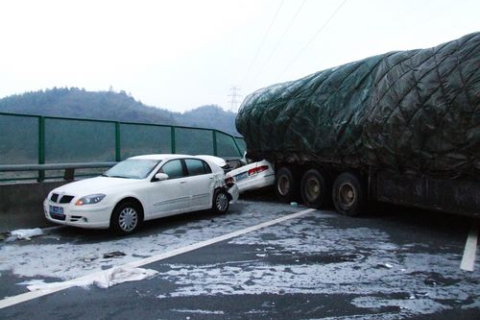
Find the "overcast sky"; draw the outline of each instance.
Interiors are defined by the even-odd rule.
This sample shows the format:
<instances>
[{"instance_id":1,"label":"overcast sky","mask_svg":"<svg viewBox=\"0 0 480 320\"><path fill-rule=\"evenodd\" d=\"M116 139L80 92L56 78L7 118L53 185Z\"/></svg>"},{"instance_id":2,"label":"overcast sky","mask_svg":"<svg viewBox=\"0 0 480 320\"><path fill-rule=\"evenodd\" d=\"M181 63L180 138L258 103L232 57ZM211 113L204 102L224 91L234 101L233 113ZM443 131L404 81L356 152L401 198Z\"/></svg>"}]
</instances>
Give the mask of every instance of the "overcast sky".
<instances>
[{"instance_id":1,"label":"overcast sky","mask_svg":"<svg viewBox=\"0 0 480 320\"><path fill-rule=\"evenodd\" d=\"M320 70L389 51L430 47L480 30L480 0L229 0L116 0L112 1L94 0L1 0L0 7L0 97L57 87L77 87L92 91L123 90L147 105L160 107L175 111L184 111L208 104L216 104L228 110L231 106L233 87L238 88L236 93L245 96L260 88L276 83L296 79Z\"/></svg>"}]
</instances>

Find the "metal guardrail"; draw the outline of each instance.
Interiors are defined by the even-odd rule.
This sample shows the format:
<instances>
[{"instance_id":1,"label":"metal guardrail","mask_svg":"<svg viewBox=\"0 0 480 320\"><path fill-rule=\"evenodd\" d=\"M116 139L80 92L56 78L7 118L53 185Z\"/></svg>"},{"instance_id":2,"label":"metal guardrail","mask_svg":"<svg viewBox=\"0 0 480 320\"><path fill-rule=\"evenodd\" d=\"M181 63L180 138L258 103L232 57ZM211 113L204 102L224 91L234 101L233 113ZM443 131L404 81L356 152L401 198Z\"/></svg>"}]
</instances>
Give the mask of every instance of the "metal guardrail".
<instances>
[{"instance_id":1,"label":"metal guardrail","mask_svg":"<svg viewBox=\"0 0 480 320\"><path fill-rule=\"evenodd\" d=\"M39 177L45 177L44 172L48 170L65 170L63 177L64 180L69 181L73 181L75 177L75 169L104 168L108 168L113 166L118 162L94 162L90 163L69 163L47 164L38 164L16 165L0 165L0 172L30 171L39 171ZM44 180L37 179L39 182Z\"/></svg>"},{"instance_id":2,"label":"metal guardrail","mask_svg":"<svg viewBox=\"0 0 480 320\"><path fill-rule=\"evenodd\" d=\"M42 164L15 165L0 165L0 171L6 172L11 171L28 171L51 170L75 169L90 168L99 168L110 167L116 164L118 162L94 162L90 163L76 163Z\"/></svg>"},{"instance_id":3,"label":"metal guardrail","mask_svg":"<svg viewBox=\"0 0 480 320\"><path fill-rule=\"evenodd\" d=\"M229 157L242 157L245 149L243 138L233 136L224 132L212 129L145 123L125 122L106 120L67 118L33 115L16 114L0 112L0 174L0 182L5 181L35 180L39 181L58 178L44 175L47 170L65 170L65 177L70 178L76 169L83 169L108 167L128 157L141 154L156 153L207 154L224 158ZM27 176L26 171L31 172L38 171L38 175L32 176Z\"/></svg>"},{"instance_id":4,"label":"metal guardrail","mask_svg":"<svg viewBox=\"0 0 480 320\"><path fill-rule=\"evenodd\" d=\"M75 169L88 169L105 168L109 168L113 166L119 162L91 162L89 163L68 163L46 164L35 164L13 165L0 165L0 172L32 171L39 171L39 177L45 177L44 172L50 170L65 170L63 177L64 180L69 181L73 181L75 177ZM240 157L227 157L223 158L232 165L233 163L237 164L242 162ZM40 182L44 180L36 179Z\"/></svg>"}]
</instances>

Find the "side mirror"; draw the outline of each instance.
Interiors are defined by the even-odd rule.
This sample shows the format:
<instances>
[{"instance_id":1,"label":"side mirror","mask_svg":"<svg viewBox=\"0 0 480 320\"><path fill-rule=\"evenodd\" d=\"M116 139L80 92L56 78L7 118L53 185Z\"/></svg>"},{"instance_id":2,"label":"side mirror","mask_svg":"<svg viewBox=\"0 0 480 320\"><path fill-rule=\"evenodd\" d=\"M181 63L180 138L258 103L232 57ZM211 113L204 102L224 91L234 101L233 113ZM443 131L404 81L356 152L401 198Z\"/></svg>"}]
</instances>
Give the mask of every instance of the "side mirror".
<instances>
[{"instance_id":1,"label":"side mirror","mask_svg":"<svg viewBox=\"0 0 480 320\"><path fill-rule=\"evenodd\" d=\"M169 178L168 174L162 173L157 173L154 177L156 181L164 181L169 179Z\"/></svg>"}]
</instances>

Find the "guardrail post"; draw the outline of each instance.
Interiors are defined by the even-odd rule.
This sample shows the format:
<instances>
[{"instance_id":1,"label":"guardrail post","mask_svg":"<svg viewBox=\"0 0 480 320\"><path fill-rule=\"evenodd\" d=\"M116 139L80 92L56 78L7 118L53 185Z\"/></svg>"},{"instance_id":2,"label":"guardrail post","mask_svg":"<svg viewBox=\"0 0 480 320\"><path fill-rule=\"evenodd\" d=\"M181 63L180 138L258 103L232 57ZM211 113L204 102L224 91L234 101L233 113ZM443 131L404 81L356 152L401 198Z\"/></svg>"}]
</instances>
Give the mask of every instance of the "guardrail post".
<instances>
[{"instance_id":1,"label":"guardrail post","mask_svg":"<svg viewBox=\"0 0 480 320\"><path fill-rule=\"evenodd\" d=\"M120 124L117 120L117 122L115 122L115 160L118 162L122 161L121 160L121 137L120 128Z\"/></svg>"},{"instance_id":2,"label":"guardrail post","mask_svg":"<svg viewBox=\"0 0 480 320\"><path fill-rule=\"evenodd\" d=\"M239 146L238 145L237 141L236 141L235 137L232 137L234 143L238 152L240 157L243 157L243 155L241 151Z\"/></svg>"},{"instance_id":3,"label":"guardrail post","mask_svg":"<svg viewBox=\"0 0 480 320\"><path fill-rule=\"evenodd\" d=\"M45 117L40 116L39 119L38 126L39 130L38 135L38 164L42 165L45 164ZM45 171L43 170L39 170L38 173L38 177L37 182L41 182L45 180Z\"/></svg>"},{"instance_id":4,"label":"guardrail post","mask_svg":"<svg viewBox=\"0 0 480 320\"><path fill-rule=\"evenodd\" d=\"M217 146L216 131L217 130L212 130L213 136L213 155L216 156L217 156L218 152Z\"/></svg>"},{"instance_id":5,"label":"guardrail post","mask_svg":"<svg viewBox=\"0 0 480 320\"><path fill-rule=\"evenodd\" d=\"M176 153L176 146L175 131L175 127L173 126L171 126L171 153L174 154Z\"/></svg>"}]
</instances>

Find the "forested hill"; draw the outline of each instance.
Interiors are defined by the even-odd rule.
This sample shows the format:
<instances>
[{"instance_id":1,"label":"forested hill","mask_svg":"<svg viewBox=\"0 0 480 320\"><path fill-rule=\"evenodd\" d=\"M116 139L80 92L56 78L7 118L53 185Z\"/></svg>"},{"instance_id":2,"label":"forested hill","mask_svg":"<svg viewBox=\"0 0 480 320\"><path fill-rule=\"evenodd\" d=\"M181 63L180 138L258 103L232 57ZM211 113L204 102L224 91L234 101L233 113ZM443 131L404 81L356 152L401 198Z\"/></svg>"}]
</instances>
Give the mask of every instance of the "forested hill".
<instances>
[{"instance_id":1,"label":"forested hill","mask_svg":"<svg viewBox=\"0 0 480 320\"><path fill-rule=\"evenodd\" d=\"M215 129L235 135L239 135L235 128L235 113L226 111L215 105L202 106L184 113L172 112L167 110L146 105L130 96L123 91L119 92L108 91L94 92L76 88L55 88L49 90L24 93L20 95L14 95L0 99L0 112L17 113L22 114L63 117L136 122L199 127Z\"/></svg>"}]
</instances>

